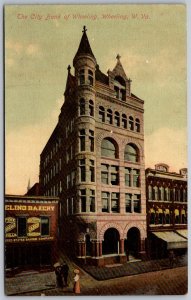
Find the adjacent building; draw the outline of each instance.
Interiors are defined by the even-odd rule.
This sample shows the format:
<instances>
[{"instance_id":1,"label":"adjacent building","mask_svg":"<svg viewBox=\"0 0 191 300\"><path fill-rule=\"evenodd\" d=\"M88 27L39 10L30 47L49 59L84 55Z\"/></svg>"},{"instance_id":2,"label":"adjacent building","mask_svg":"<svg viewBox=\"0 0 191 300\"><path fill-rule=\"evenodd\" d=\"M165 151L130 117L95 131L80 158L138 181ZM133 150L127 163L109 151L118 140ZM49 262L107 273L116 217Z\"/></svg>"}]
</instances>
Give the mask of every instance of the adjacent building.
<instances>
[{"instance_id":1,"label":"adjacent building","mask_svg":"<svg viewBox=\"0 0 191 300\"><path fill-rule=\"evenodd\" d=\"M59 199L55 197L37 197L10 195L6 195L5 198L5 267L6 271L22 270L26 268L39 268L52 265L55 261L57 257L58 227L58 211Z\"/></svg>"},{"instance_id":2,"label":"adjacent building","mask_svg":"<svg viewBox=\"0 0 191 300\"><path fill-rule=\"evenodd\" d=\"M180 254L186 253L187 249L187 168L181 169L179 174L169 171L169 166L165 164L162 163L155 165L155 169L150 168L146 169L146 186L147 208L147 219L148 241L148 254L151 258L158 257L156 258L167 257L169 249L175 251L177 255Z\"/></svg>"},{"instance_id":3,"label":"adjacent building","mask_svg":"<svg viewBox=\"0 0 191 300\"><path fill-rule=\"evenodd\" d=\"M145 258L146 222L145 170L144 155L144 101L132 93L131 82L122 65L119 54L117 57L116 67L105 74L101 71L88 40L85 25L84 27L82 37L77 51L73 60L74 73L68 65L68 75L64 94L65 99L55 128L40 156L40 185L42 196L59 196L61 205L60 210L60 238L62 242L62 246L80 260L99 265L112 261L124 262L132 256Z\"/></svg>"}]
</instances>

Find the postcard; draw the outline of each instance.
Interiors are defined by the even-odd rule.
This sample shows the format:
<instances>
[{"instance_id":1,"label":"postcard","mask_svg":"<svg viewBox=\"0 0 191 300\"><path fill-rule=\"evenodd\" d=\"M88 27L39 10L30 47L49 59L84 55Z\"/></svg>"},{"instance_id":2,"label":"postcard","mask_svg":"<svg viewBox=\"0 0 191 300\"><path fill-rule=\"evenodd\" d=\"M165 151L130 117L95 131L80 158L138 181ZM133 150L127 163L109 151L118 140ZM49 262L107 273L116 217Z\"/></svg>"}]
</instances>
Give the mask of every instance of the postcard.
<instances>
[{"instance_id":1,"label":"postcard","mask_svg":"<svg viewBox=\"0 0 191 300\"><path fill-rule=\"evenodd\" d=\"M5 295L56 296L93 295L185 295L188 289L187 170L187 84L186 6L182 4L160 4L132 5L128 4L92 5L4 5L4 62L5 144L5 198L4 202L5 232Z\"/></svg>"}]
</instances>

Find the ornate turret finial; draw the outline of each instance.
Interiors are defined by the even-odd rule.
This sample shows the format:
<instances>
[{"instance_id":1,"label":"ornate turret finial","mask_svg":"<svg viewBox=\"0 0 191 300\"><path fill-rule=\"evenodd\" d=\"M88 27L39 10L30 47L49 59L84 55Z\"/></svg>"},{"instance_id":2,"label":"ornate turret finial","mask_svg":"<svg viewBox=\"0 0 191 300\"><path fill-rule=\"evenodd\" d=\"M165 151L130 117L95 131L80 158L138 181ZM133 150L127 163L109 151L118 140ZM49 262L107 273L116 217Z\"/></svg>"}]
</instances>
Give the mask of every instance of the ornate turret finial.
<instances>
[{"instance_id":1,"label":"ornate turret finial","mask_svg":"<svg viewBox=\"0 0 191 300\"><path fill-rule=\"evenodd\" d=\"M83 26L83 28L82 32L85 33L87 31L86 26Z\"/></svg>"},{"instance_id":2,"label":"ornate turret finial","mask_svg":"<svg viewBox=\"0 0 191 300\"><path fill-rule=\"evenodd\" d=\"M68 73L70 73L71 67L69 64L67 69L68 71Z\"/></svg>"},{"instance_id":3,"label":"ornate turret finial","mask_svg":"<svg viewBox=\"0 0 191 300\"><path fill-rule=\"evenodd\" d=\"M121 57L119 54L116 56L117 61L118 60L119 61Z\"/></svg>"}]
</instances>

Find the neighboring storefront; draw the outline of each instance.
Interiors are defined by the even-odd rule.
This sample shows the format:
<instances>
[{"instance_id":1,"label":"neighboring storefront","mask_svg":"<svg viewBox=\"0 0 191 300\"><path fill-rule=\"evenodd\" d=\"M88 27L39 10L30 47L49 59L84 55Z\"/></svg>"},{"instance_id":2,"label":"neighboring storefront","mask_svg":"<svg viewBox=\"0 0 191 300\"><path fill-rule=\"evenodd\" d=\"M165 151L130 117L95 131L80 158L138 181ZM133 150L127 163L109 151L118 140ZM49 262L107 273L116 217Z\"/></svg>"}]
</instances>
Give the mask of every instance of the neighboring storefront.
<instances>
[{"instance_id":1,"label":"neighboring storefront","mask_svg":"<svg viewBox=\"0 0 191 300\"><path fill-rule=\"evenodd\" d=\"M6 195L5 198L5 268L8 269L39 268L46 266L51 266L55 260L57 255L58 221L58 207L59 199L56 197L35 197L10 195Z\"/></svg>"}]
</instances>

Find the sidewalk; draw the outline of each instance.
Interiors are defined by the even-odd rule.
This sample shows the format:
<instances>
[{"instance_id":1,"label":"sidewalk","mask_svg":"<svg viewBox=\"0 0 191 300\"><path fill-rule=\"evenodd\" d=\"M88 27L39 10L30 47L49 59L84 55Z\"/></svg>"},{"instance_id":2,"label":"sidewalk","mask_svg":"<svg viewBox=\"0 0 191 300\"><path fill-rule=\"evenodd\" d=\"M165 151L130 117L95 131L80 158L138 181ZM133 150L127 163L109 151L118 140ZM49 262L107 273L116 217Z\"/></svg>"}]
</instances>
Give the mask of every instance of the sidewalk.
<instances>
[{"instance_id":1,"label":"sidewalk","mask_svg":"<svg viewBox=\"0 0 191 300\"><path fill-rule=\"evenodd\" d=\"M83 268L79 268L78 266L63 255L61 259L66 261L69 266L70 270L69 275L69 287L60 290L56 288L56 283L55 276L54 272L39 273L33 272L29 273L23 272L11 278L5 278L5 295L16 295L35 292L39 292L41 294L48 294L52 290L58 295L64 294L65 295L74 295L73 290L73 271L76 267L80 269L80 281L82 289L95 286L97 284L97 280L106 280L118 277L127 276L149 272L157 271L169 268L169 261L168 259L145 261L128 262L123 265L112 266L108 267L83 266ZM187 261L182 258L178 258L175 267L181 267L187 265Z\"/></svg>"}]
</instances>

